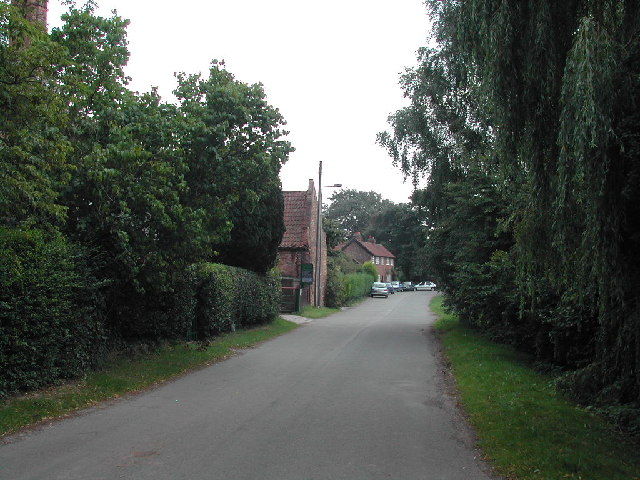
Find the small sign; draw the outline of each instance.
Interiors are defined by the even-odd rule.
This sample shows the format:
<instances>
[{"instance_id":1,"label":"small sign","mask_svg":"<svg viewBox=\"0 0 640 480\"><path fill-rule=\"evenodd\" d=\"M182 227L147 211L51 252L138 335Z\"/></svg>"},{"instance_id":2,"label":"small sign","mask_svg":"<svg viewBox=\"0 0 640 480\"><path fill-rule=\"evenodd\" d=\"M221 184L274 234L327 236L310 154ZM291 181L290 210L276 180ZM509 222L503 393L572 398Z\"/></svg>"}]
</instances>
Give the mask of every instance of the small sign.
<instances>
[{"instance_id":1,"label":"small sign","mask_svg":"<svg viewBox=\"0 0 640 480\"><path fill-rule=\"evenodd\" d=\"M309 285L313 284L313 264L309 263L305 263L301 265L301 284L304 285Z\"/></svg>"}]
</instances>

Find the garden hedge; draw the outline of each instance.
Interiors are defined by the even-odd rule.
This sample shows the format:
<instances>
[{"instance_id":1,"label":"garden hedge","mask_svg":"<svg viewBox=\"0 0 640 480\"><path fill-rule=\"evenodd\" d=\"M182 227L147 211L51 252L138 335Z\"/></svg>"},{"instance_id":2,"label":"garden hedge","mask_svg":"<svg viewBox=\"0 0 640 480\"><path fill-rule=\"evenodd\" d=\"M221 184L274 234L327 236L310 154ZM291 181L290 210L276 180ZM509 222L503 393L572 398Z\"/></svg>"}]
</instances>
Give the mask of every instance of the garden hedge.
<instances>
[{"instance_id":1,"label":"garden hedge","mask_svg":"<svg viewBox=\"0 0 640 480\"><path fill-rule=\"evenodd\" d=\"M279 276L274 272L262 275L238 268L208 263L193 266L175 280L172 291L161 297L148 298L136 308L136 315L116 323L127 327L124 333L106 325L104 304L100 295L100 284L93 276L84 252L60 236L39 231L0 228L0 364L0 397L20 391L28 391L80 376L103 362L109 349L126 347L128 343L168 340L205 340L225 332L270 322L278 315L280 300Z\"/></svg>"},{"instance_id":2,"label":"garden hedge","mask_svg":"<svg viewBox=\"0 0 640 480\"><path fill-rule=\"evenodd\" d=\"M36 230L26 231L0 227L0 396L19 390L35 389L61 380L78 376L101 362L105 353L106 337L97 282L93 281L90 271L84 267L86 260L79 248L58 235Z\"/></svg>"}]
</instances>

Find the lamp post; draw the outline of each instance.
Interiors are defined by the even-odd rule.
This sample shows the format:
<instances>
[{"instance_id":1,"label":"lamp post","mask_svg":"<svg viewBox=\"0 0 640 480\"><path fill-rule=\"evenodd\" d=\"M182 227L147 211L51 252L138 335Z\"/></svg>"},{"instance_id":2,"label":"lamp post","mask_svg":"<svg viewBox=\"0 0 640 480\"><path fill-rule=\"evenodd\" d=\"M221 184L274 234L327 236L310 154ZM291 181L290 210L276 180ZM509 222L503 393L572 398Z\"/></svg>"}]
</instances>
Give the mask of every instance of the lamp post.
<instances>
[{"instance_id":1,"label":"lamp post","mask_svg":"<svg viewBox=\"0 0 640 480\"><path fill-rule=\"evenodd\" d=\"M321 307L322 291L321 273L322 271L322 230L323 232L322 223L322 161L319 161L318 195L317 215L316 248L315 289L315 307ZM342 187L341 183L327 186L328 187Z\"/></svg>"}]
</instances>

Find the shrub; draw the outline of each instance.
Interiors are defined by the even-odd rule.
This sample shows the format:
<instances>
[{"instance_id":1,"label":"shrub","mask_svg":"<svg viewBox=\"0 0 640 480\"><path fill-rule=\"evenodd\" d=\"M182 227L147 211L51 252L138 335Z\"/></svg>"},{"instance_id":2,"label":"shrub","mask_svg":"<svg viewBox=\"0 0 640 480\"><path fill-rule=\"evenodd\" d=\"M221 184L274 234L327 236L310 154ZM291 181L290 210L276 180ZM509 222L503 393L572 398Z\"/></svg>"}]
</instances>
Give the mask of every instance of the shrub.
<instances>
[{"instance_id":1,"label":"shrub","mask_svg":"<svg viewBox=\"0 0 640 480\"><path fill-rule=\"evenodd\" d=\"M375 266L372 262L366 262L362 264L360 271L363 273L368 275L372 277L374 279L371 281L375 281L378 277L378 272Z\"/></svg>"},{"instance_id":2,"label":"shrub","mask_svg":"<svg viewBox=\"0 0 640 480\"><path fill-rule=\"evenodd\" d=\"M239 268L209 263L204 263L193 267L194 279L195 305L194 330L198 339L205 339L243 327L262 324L272 321L278 315L280 300L280 292L279 277L274 271L263 275Z\"/></svg>"},{"instance_id":3,"label":"shrub","mask_svg":"<svg viewBox=\"0 0 640 480\"><path fill-rule=\"evenodd\" d=\"M346 294L345 276L339 269L329 268L327 274L325 297L325 303L327 307L338 308L345 304Z\"/></svg>"},{"instance_id":4,"label":"shrub","mask_svg":"<svg viewBox=\"0 0 640 480\"><path fill-rule=\"evenodd\" d=\"M373 277L369 274L365 273L354 273L345 276L345 298L347 302L355 300L369 294L373 282L375 277Z\"/></svg>"},{"instance_id":5,"label":"shrub","mask_svg":"<svg viewBox=\"0 0 640 480\"><path fill-rule=\"evenodd\" d=\"M101 300L98 287L86 265L86 257L79 247L70 243L62 236L37 230L27 230L0 228L0 337L0 395L40 387L80 375L103 360L105 354L107 337L100 311Z\"/></svg>"}]
</instances>

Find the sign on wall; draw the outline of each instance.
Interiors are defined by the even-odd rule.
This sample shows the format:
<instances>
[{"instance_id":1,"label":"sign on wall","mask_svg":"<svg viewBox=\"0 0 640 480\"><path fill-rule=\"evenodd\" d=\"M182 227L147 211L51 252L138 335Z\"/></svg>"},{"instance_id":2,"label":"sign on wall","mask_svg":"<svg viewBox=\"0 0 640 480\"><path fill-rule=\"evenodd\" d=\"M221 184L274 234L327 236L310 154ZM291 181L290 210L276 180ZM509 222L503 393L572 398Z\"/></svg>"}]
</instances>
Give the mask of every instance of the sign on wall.
<instances>
[{"instance_id":1,"label":"sign on wall","mask_svg":"<svg viewBox=\"0 0 640 480\"><path fill-rule=\"evenodd\" d=\"M301 284L304 285L309 285L313 284L313 264L309 263L305 263L301 265Z\"/></svg>"}]
</instances>

